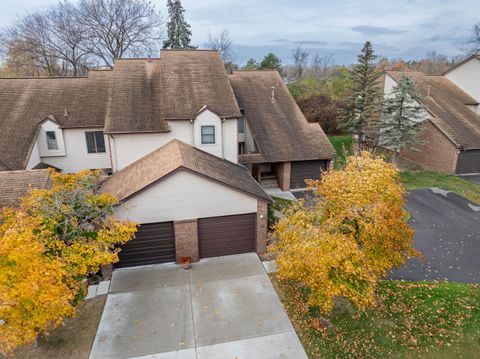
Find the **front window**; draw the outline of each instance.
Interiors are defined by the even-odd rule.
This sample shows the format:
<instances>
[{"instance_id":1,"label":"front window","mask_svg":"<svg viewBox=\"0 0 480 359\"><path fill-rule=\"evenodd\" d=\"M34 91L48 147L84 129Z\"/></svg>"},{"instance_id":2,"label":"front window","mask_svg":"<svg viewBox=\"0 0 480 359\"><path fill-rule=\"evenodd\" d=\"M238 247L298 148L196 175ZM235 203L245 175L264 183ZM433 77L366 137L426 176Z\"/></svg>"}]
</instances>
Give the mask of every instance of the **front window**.
<instances>
[{"instance_id":1,"label":"front window","mask_svg":"<svg viewBox=\"0 0 480 359\"><path fill-rule=\"evenodd\" d=\"M215 144L215 126L201 126L201 140L202 144Z\"/></svg>"},{"instance_id":2,"label":"front window","mask_svg":"<svg viewBox=\"0 0 480 359\"><path fill-rule=\"evenodd\" d=\"M102 153L106 152L105 145L104 136L103 131L89 131L85 132L88 153Z\"/></svg>"},{"instance_id":3,"label":"front window","mask_svg":"<svg viewBox=\"0 0 480 359\"><path fill-rule=\"evenodd\" d=\"M55 131L46 131L46 136L47 146L48 150L58 150L58 145Z\"/></svg>"}]
</instances>

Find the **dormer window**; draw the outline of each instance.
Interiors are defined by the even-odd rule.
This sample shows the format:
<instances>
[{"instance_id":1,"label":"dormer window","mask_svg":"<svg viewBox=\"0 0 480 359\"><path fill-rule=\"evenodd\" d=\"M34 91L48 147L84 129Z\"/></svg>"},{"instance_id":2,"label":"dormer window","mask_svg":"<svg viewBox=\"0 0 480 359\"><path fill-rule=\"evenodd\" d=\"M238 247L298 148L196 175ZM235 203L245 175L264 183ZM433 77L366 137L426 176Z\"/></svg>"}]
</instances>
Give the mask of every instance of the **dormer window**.
<instances>
[{"instance_id":1,"label":"dormer window","mask_svg":"<svg viewBox=\"0 0 480 359\"><path fill-rule=\"evenodd\" d=\"M102 153L106 152L104 137L104 135L103 131L89 131L85 132L88 153Z\"/></svg>"},{"instance_id":2,"label":"dormer window","mask_svg":"<svg viewBox=\"0 0 480 359\"><path fill-rule=\"evenodd\" d=\"M201 126L201 143L204 144L215 144L215 126Z\"/></svg>"},{"instance_id":3,"label":"dormer window","mask_svg":"<svg viewBox=\"0 0 480 359\"><path fill-rule=\"evenodd\" d=\"M46 138L47 146L48 150L58 150L58 144L55 131L46 131L45 134L46 134Z\"/></svg>"}]
</instances>

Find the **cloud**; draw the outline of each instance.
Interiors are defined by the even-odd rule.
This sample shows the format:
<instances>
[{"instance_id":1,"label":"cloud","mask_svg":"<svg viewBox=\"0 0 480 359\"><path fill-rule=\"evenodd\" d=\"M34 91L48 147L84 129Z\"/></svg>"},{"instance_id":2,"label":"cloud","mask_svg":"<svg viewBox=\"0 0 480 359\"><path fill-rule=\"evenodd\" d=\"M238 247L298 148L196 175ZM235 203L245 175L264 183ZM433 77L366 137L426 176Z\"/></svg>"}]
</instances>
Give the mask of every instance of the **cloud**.
<instances>
[{"instance_id":1,"label":"cloud","mask_svg":"<svg viewBox=\"0 0 480 359\"><path fill-rule=\"evenodd\" d=\"M360 26L356 26L349 28L352 30L356 32L358 32L366 36L387 35L400 34L405 33L405 30L400 30L382 27L371 26L367 25L358 25Z\"/></svg>"}]
</instances>

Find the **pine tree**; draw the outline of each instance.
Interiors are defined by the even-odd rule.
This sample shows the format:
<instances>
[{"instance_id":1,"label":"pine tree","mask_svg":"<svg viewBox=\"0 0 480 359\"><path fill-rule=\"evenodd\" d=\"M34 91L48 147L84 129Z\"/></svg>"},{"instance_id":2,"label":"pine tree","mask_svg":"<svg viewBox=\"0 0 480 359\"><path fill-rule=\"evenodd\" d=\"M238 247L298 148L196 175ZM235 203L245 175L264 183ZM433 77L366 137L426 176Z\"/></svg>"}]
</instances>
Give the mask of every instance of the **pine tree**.
<instances>
[{"instance_id":1,"label":"pine tree","mask_svg":"<svg viewBox=\"0 0 480 359\"><path fill-rule=\"evenodd\" d=\"M281 61L276 55L272 53L268 53L263 59L260 63L259 68L262 69L272 69L280 71L281 69Z\"/></svg>"},{"instance_id":2,"label":"pine tree","mask_svg":"<svg viewBox=\"0 0 480 359\"><path fill-rule=\"evenodd\" d=\"M190 45L192 33L189 24L185 21L183 13L185 12L180 0L168 0L167 4L169 20L167 23L167 40L164 41L163 48L179 49L186 48L195 48Z\"/></svg>"},{"instance_id":3,"label":"pine tree","mask_svg":"<svg viewBox=\"0 0 480 359\"><path fill-rule=\"evenodd\" d=\"M365 131L373 122L373 117L379 108L381 93L377 82L382 74L376 69L374 61L377 57L375 54L371 43L367 41L358 56L358 63L354 66L350 72L351 82L350 96L345 100L345 104L339 114L338 120L340 127L351 132L357 136L358 145L364 140Z\"/></svg>"},{"instance_id":4,"label":"pine tree","mask_svg":"<svg viewBox=\"0 0 480 359\"><path fill-rule=\"evenodd\" d=\"M389 147L393 149L392 162L396 163L402 149L414 149L414 146L425 142L418 140L416 135L426 120L424 113L425 107L420 104L420 95L413 81L404 74L397 84L383 102L382 109L382 118L378 125L380 132L380 144L385 147Z\"/></svg>"}]
</instances>

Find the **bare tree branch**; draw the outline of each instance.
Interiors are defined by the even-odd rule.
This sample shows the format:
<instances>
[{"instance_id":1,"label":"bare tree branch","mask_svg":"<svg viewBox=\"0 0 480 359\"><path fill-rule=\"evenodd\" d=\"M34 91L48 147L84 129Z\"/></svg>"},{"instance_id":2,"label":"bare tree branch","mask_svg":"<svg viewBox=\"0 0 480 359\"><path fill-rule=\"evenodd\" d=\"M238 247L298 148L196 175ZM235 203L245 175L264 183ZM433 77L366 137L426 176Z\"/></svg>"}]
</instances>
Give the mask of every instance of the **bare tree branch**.
<instances>
[{"instance_id":1,"label":"bare tree branch","mask_svg":"<svg viewBox=\"0 0 480 359\"><path fill-rule=\"evenodd\" d=\"M218 36L215 36L210 33L206 44L206 48L209 49L219 51L223 61L226 63L232 61L233 59L232 41L229 34L228 29L223 29Z\"/></svg>"}]
</instances>

